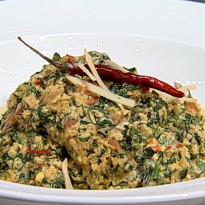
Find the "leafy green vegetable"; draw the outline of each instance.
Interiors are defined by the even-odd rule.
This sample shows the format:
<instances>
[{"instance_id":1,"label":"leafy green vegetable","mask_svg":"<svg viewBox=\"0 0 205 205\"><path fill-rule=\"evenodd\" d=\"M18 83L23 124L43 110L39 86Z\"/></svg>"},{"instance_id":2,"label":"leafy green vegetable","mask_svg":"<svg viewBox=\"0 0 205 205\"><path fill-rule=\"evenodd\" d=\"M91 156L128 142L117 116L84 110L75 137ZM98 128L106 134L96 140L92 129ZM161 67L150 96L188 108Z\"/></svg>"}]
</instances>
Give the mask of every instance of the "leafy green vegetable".
<instances>
[{"instance_id":1,"label":"leafy green vegetable","mask_svg":"<svg viewBox=\"0 0 205 205\"><path fill-rule=\"evenodd\" d=\"M179 175L181 179L185 179L187 175L188 171L188 169L186 168L182 170L179 172Z\"/></svg>"},{"instance_id":2,"label":"leafy green vegetable","mask_svg":"<svg viewBox=\"0 0 205 205\"><path fill-rule=\"evenodd\" d=\"M111 119L106 118L102 118L102 119L98 121L97 120L95 124L99 126L104 128L108 126L115 126L115 125L112 121Z\"/></svg>"},{"instance_id":3,"label":"leafy green vegetable","mask_svg":"<svg viewBox=\"0 0 205 205\"><path fill-rule=\"evenodd\" d=\"M61 122L59 120L56 124L56 128L60 131L63 131L64 129L64 128Z\"/></svg>"},{"instance_id":4,"label":"leafy green vegetable","mask_svg":"<svg viewBox=\"0 0 205 205\"><path fill-rule=\"evenodd\" d=\"M204 172L205 172L205 162L204 162L200 160L196 161L196 164L199 169L201 173Z\"/></svg>"},{"instance_id":5,"label":"leafy green vegetable","mask_svg":"<svg viewBox=\"0 0 205 205\"><path fill-rule=\"evenodd\" d=\"M153 175L152 174L153 179L158 179L159 177L159 165L157 161L155 164Z\"/></svg>"},{"instance_id":6,"label":"leafy green vegetable","mask_svg":"<svg viewBox=\"0 0 205 205\"><path fill-rule=\"evenodd\" d=\"M149 147L145 149L144 148L144 153L147 157L151 157L155 154L154 150L150 147Z\"/></svg>"},{"instance_id":7,"label":"leafy green vegetable","mask_svg":"<svg viewBox=\"0 0 205 205\"><path fill-rule=\"evenodd\" d=\"M41 91L37 90L34 86L30 86L30 88L29 86L30 92L34 93L36 96L36 97L40 97L41 95Z\"/></svg>"},{"instance_id":8,"label":"leafy green vegetable","mask_svg":"<svg viewBox=\"0 0 205 205\"><path fill-rule=\"evenodd\" d=\"M61 59L61 57L59 53L55 52L53 55L52 59L55 61L60 61Z\"/></svg>"},{"instance_id":9,"label":"leafy green vegetable","mask_svg":"<svg viewBox=\"0 0 205 205\"><path fill-rule=\"evenodd\" d=\"M201 137L197 134L199 133L194 133L193 136L197 142L199 146L201 143Z\"/></svg>"}]
</instances>

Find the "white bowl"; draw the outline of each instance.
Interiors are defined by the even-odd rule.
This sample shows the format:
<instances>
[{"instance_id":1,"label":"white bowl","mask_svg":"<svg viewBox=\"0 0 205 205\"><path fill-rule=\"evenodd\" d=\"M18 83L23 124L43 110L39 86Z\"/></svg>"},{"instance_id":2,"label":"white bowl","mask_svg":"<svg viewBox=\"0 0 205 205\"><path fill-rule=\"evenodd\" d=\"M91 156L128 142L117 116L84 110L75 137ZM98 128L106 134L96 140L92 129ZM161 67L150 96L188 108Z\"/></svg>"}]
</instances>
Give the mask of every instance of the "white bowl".
<instances>
[{"instance_id":1,"label":"white bowl","mask_svg":"<svg viewBox=\"0 0 205 205\"><path fill-rule=\"evenodd\" d=\"M164 80L172 84L175 80L185 84L195 84L199 88L192 94L205 106L205 69L205 22L205 4L176 0L127 0L121 1L109 0L97 1L93 0L87 1L79 0L71 1L61 0L39 1L13 0L0 2L0 24L1 28L0 39L0 80L1 84L0 93L0 105L5 104L7 98L19 83L27 79L30 75L39 70L45 62L17 40L17 36L21 36L28 42L50 57L56 51L63 55L67 53L74 55L79 55L83 53L83 49L105 51L117 62L128 67L136 66L141 74L151 75ZM0 204L77 204L81 205L88 204L182 204L204 204L205 196L205 178L168 185L145 188L118 190L93 191L89 190L62 190L36 187L0 181Z\"/></svg>"}]
</instances>

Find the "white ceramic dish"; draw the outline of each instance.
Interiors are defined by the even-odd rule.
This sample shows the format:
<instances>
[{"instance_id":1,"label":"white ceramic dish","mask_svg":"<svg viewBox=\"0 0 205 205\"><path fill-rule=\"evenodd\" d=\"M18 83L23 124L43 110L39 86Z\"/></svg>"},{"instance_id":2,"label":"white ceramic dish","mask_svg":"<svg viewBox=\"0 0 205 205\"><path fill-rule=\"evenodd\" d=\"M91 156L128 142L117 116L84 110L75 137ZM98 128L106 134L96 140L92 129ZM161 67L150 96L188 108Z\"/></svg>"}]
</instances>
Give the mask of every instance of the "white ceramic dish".
<instances>
[{"instance_id":1,"label":"white ceramic dish","mask_svg":"<svg viewBox=\"0 0 205 205\"><path fill-rule=\"evenodd\" d=\"M92 0L88 1L80 0L71 1L61 0L40 0L31 1L20 0L0 1L0 24L1 28L0 39L0 105L5 104L7 97L19 83L27 79L31 74L40 69L45 62L19 42L16 37L20 35L31 44L50 57L56 50L61 54L69 53L80 55L85 47L89 50L107 51L114 60L125 66L136 66L141 74L151 75L172 83L177 80L184 84L196 84L198 89L192 93L205 106L205 37L205 5L177 0L127 0L122 1L108 0L98 1ZM164 204L180 205L204 204L205 196L205 178L186 182L155 187L121 190L98 191L60 190L28 186L0 181L0 204L18 205L23 204L74 204L78 205L93 204Z\"/></svg>"}]
</instances>

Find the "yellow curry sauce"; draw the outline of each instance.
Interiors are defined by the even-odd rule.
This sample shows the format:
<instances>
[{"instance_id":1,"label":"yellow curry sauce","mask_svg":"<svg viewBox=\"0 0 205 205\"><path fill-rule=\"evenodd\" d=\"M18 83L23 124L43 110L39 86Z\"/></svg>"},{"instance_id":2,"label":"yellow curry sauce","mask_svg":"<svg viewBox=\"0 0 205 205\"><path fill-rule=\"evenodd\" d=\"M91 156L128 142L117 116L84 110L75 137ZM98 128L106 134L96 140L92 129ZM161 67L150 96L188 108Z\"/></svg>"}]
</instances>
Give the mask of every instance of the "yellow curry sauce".
<instances>
[{"instance_id":1,"label":"yellow curry sauce","mask_svg":"<svg viewBox=\"0 0 205 205\"><path fill-rule=\"evenodd\" d=\"M0 179L17 183L46 187L65 188L65 181L62 170L62 161L68 157L68 173L74 189L109 189L132 188L168 184L203 177L205 172L205 148L204 115L199 104L193 101L185 101L174 98L170 100L166 100L154 91L143 91L140 86L128 84L120 84L103 81L111 92L124 97L135 100L135 107L125 107L126 112L116 103L88 90L86 86L75 86L67 78L68 73L52 65L45 65L40 72L35 73L28 81L20 84L10 96L7 103L7 110L1 120L0 143ZM106 64L105 60L109 59L106 53L89 52L95 65L100 64ZM64 62L72 56L61 57L55 53L54 60ZM85 63L84 56L74 58L77 62ZM89 77L77 77L94 84Z\"/></svg>"}]
</instances>

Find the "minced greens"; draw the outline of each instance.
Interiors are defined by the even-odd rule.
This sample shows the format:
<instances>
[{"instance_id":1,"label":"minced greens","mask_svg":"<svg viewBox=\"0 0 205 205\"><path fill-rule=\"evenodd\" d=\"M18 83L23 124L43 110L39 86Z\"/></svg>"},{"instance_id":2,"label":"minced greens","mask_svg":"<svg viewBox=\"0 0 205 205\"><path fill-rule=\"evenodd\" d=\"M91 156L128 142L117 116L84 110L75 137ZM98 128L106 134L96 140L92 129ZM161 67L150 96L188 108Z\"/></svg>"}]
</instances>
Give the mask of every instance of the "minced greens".
<instances>
[{"instance_id":1,"label":"minced greens","mask_svg":"<svg viewBox=\"0 0 205 205\"><path fill-rule=\"evenodd\" d=\"M10 95L7 105L8 109L1 119L0 144L0 179L19 183L46 187L65 188L65 181L62 171L62 163L64 159L68 158L68 172L74 189L109 189L132 188L166 184L184 181L204 176L205 170L205 163L204 159L205 151L204 113L195 101L181 101L176 98L167 101L155 91L151 92L142 87L125 83L121 85L113 82L104 82L111 92L123 97L135 100L135 107L124 107L124 112L118 104L103 97L99 94L90 92L86 87L73 85L66 77L66 71L51 65L45 65L41 71L33 74L27 82L20 84L16 90ZM107 65L106 60L110 60L107 54L92 51L90 54L95 65ZM53 59L58 62L71 64L70 57L81 63L86 63L83 56L74 57L68 55L61 58L56 52ZM75 76L92 83L88 77Z\"/></svg>"}]
</instances>

